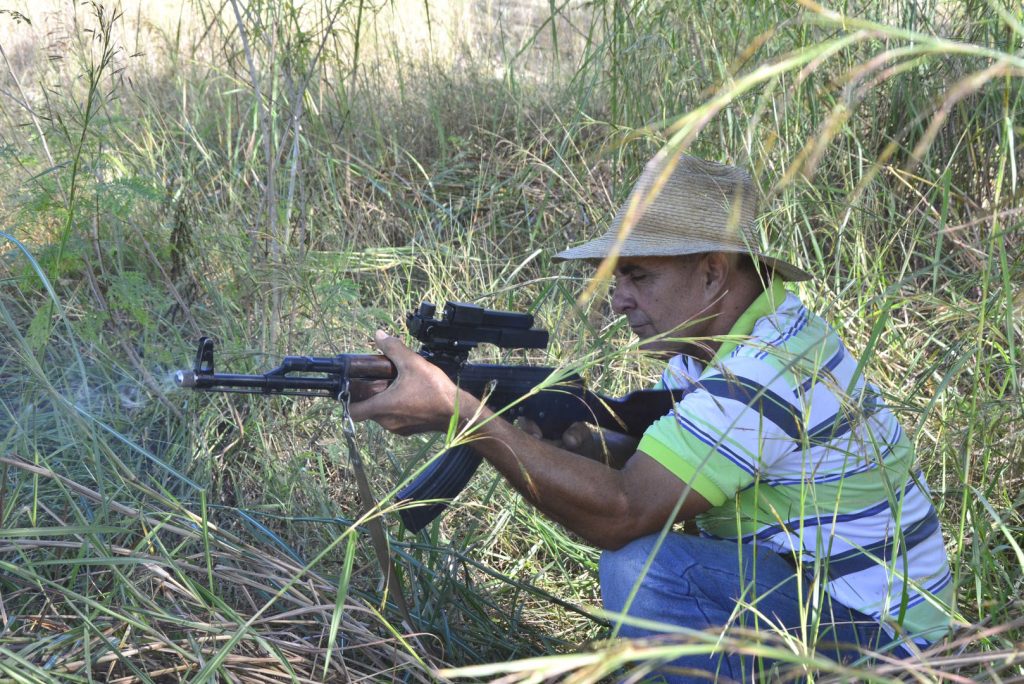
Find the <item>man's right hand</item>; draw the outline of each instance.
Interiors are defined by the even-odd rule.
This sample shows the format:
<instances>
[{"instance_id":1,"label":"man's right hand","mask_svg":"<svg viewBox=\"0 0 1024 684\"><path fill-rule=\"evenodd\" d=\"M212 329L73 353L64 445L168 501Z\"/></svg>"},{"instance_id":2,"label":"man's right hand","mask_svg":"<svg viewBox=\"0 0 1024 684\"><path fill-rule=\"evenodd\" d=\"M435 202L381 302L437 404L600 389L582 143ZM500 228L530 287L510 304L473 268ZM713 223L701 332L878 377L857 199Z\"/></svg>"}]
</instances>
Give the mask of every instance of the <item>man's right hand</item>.
<instances>
[{"instance_id":1,"label":"man's right hand","mask_svg":"<svg viewBox=\"0 0 1024 684\"><path fill-rule=\"evenodd\" d=\"M621 469L625 463L636 451L639 441L628 435L599 427L585 422L575 422L563 432L561 439L552 441L556 446L596 461L601 462L615 469ZM541 430L534 421L524 418L520 418L515 421L516 427L536 438L542 438Z\"/></svg>"}]
</instances>

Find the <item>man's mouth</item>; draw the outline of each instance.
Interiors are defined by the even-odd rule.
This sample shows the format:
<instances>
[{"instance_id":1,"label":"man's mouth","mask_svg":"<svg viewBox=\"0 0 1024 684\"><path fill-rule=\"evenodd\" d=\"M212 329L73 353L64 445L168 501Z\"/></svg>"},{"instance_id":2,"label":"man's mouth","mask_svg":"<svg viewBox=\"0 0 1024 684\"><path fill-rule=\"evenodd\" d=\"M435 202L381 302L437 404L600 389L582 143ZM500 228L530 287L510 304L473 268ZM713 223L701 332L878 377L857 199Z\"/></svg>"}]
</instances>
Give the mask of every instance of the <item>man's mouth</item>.
<instances>
[{"instance_id":1,"label":"man's mouth","mask_svg":"<svg viewBox=\"0 0 1024 684\"><path fill-rule=\"evenodd\" d=\"M630 323L630 327L634 334L642 337L642 331L649 325L645 323Z\"/></svg>"}]
</instances>

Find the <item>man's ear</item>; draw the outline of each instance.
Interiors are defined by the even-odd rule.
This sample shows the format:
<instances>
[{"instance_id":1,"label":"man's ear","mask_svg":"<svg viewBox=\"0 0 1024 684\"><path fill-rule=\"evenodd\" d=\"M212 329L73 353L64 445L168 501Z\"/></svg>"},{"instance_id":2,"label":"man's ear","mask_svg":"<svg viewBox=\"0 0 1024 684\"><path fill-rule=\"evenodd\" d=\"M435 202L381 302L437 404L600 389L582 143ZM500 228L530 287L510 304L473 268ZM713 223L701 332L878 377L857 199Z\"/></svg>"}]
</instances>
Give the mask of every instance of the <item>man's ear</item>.
<instances>
[{"instance_id":1,"label":"man's ear","mask_svg":"<svg viewBox=\"0 0 1024 684\"><path fill-rule=\"evenodd\" d=\"M704 289L707 293L717 297L726 286L732 265L729 255L724 252L710 252L705 255L702 272Z\"/></svg>"}]
</instances>

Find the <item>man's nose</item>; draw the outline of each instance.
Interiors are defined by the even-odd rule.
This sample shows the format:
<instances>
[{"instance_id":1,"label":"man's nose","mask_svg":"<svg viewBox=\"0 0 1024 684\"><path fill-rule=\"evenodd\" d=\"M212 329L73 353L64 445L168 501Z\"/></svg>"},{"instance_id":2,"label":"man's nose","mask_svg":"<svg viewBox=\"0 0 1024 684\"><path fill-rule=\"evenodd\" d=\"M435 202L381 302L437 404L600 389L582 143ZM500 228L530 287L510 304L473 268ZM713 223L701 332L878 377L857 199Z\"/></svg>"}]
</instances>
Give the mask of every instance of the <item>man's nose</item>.
<instances>
[{"instance_id":1,"label":"man's nose","mask_svg":"<svg viewBox=\"0 0 1024 684\"><path fill-rule=\"evenodd\" d=\"M611 305L614 312L619 315L624 314L636 306L634 301L625 288L618 286L613 289L611 300Z\"/></svg>"}]
</instances>

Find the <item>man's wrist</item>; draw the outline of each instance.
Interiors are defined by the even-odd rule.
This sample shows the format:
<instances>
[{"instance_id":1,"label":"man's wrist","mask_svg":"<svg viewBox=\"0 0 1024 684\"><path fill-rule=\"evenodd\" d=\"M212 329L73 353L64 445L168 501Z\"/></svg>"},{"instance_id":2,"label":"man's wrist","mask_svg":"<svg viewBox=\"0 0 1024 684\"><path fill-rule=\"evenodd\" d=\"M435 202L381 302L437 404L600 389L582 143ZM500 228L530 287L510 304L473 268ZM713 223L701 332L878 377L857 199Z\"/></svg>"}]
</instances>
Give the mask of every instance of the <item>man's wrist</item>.
<instances>
[{"instance_id":1,"label":"man's wrist","mask_svg":"<svg viewBox=\"0 0 1024 684\"><path fill-rule=\"evenodd\" d=\"M458 389L454 398L452 414L456 420L456 433L464 433L476 429L484 418L484 413L491 414L486 408L482 408L480 400L464 390Z\"/></svg>"}]
</instances>

